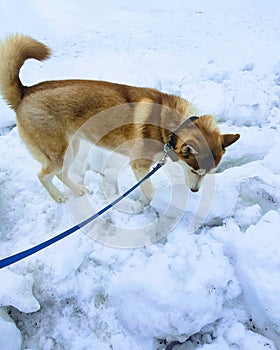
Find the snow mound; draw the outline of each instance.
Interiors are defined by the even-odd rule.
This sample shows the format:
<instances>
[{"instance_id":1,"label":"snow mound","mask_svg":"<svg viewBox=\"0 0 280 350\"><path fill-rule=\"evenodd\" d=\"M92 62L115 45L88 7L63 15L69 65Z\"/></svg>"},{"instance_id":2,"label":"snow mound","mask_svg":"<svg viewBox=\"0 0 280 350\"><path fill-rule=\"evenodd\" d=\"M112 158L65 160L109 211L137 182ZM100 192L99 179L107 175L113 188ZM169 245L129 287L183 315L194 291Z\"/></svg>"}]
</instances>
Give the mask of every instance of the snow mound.
<instances>
[{"instance_id":1,"label":"snow mound","mask_svg":"<svg viewBox=\"0 0 280 350\"><path fill-rule=\"evenodd\" d=\"M33 285L34 281L31 275L22 276L15 273L7 269L3 270L0 270L0 277L2 281L5 281L5 289L0 291L1 305L6 306L10 305L14 307L23 312L29 313L30 312L35 312L39 310L40 306L38 302L33 295L32 290Z\"/></svg>"},{"instance_id":2,"label":"snow mound","mask_svg":"<svg viewBox=\"0 0 280 350\"><path fill-rule=\"evenodd\" d=\"M275 344L280 347L280 309L278 301L280 293L280 274L279 276L280 266L279 258L280 250L280 234L279 230L280 224L280 216L279 212L273 211L269 211L254 225L250 226L241 240L236 240L233 244L234 254L236 261L236 266L239 279L243 287L244 298L248 309L256 325L261 333L274 340ZM266 264L262 265L265 260Z\"/></svg>"},{"instance_id":3,"label":"snow mound","mask_svg":"<svg viewBox=\"0 0 280 350\"><path fill-rule=\"evenodd\" d=\"M21 334L20 332L13 321L6 312L2 309L0 309L0 347L1 349L10 350L19 350L23 347L21 347L22 343Z\"/></svg>"},{"instance_id":4,"label":"snow mound","mask_svg":"<svg viewBox=\"0 0 280 350\"><path fill-rule=\"evenodd\" d=\"M115 305L116 315L123 327L133 333L140 332L144 338L150 339L154 338L184 341L191 335L197 333L206 325L213 323L222 316L224 304L236 298L241 292L230 262L223 254L222 247L213 240L208 239L204 236L188 235L182 230L174 237L169 237L168 241L163 248L144 261L132 261L130 266L126 268L115 276L109 289L110 304Z\"/></svg>"}]
</instances>

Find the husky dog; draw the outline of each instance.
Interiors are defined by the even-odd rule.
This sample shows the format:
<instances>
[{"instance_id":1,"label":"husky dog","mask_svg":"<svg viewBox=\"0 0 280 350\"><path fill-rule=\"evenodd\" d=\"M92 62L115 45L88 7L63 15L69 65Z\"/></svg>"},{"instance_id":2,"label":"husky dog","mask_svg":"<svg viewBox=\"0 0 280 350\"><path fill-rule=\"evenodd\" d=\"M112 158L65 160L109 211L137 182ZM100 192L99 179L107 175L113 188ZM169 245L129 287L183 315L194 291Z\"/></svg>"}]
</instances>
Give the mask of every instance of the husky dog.
<instances>
[{"instance_id":1,"label":"husky dog","mask_svg":"<svg viewBox=\"0 0 280 350\"><path fill-rule=\"evenodd\" d=\"M65 163L66 150L71 146L74 159L79 147L78 137L71 140L76 133L101 147L127 154L130 158L130 164L138 180L148 173L156 155L167 147L172 158L180 161L184 166L188 185L193 192L198 191L203 177L217 167L227 147L239 140L240 134L221 134L212 115L195 116L195 109L190 103L180 97L163 93L155 89L130 86L102 81L84 80L69 80L45 81L29 87L23 85L19 77L19 72L26 59L32 58L42 61L50 57L50 48L26 35L12 35L0 44L0 90L5 100L16 113L19 133L33 155L42 165L38 178L56 202L64 202L68 198L53 185L53 178L56 176L77 195L86 194L86 188L73 182L68 175L68 169L72 160ZM152 199L153 189L150 181L146 181L141 187L148 200ZM132 140L133 147L118 147L125 144Z\"/></svg>"}]
</instances>

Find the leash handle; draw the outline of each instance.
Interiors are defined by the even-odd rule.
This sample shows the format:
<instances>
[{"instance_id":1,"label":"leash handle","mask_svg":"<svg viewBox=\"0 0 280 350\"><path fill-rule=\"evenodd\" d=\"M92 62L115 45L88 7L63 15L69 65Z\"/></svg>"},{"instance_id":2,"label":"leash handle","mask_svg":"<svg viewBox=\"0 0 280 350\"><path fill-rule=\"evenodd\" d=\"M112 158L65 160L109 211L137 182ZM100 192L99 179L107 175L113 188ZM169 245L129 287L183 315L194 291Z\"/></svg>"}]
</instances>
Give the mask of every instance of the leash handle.
<instances>
[{"instance_id":1,"label":"leash handle","mask_svg":"<svg viewBox=\"0 0 280 350\"><path fill-rule=\"evenodd\" d=\"M164 165L166 161L166 152L163 157L159 163L145 176L137 183L128 190L105 207L82 222L63 232L52 238L33 247L8 257L0 260L0 269L4 268L17 262L44 249L53 244L64 238L77 231L86 225L91 222L99 216L100 216L126 197L139 186L150 177Z\"/></svg>"}]
</instances>

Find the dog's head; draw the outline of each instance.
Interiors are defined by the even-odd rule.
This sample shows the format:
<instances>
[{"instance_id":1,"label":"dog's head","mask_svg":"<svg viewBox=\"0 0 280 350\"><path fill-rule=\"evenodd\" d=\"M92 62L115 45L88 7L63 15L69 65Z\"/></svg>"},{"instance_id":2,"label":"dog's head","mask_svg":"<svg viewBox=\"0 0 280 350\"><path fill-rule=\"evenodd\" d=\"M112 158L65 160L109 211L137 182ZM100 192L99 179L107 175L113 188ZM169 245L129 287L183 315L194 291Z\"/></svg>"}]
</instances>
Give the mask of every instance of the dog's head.
<instances>
[{"instance_id":1,"label":"dog's head","mask_svg":"<svg viewBox=\"0 0 280 350\"><path fill-rule=\"evenodd\" d=\"M187 173L187 181L190 188L193 192L197 192L199 189L203 178L208 172L213 172L220 162L225 152L227 147L231 145L239 139L240 135L238 134L222 134L218 128L214 117L210 115L205 115L200 117L180 130L177 134L176 144L174 150L185 169Z\"/></svg>"}]
</instances>

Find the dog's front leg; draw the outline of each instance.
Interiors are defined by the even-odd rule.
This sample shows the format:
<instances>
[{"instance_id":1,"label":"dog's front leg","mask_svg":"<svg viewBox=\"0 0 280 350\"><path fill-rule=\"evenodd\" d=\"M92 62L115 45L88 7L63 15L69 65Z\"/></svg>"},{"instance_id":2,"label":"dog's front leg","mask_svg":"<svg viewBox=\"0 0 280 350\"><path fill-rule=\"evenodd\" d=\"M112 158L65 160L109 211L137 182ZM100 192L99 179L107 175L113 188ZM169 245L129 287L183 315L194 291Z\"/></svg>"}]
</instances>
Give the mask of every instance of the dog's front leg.
<instances>
[{"instance_id":1,"label":"dog's front leg","mask_svg":"<svg viewBox=\"0 0 280 350\"><path fill-rule=\"evenodd\" d=\"M130 164L134 172L137 181L140 181L149 171L152 164L152 160L144 158L140 158L138 159L134 159L130 161ZM154 191L152 183L149 178L143 183L141 185L141 189L145 197L144 201L147 202L151 202L152 198L153 200L153 195Z\"/></svg>"}]
</instances>

